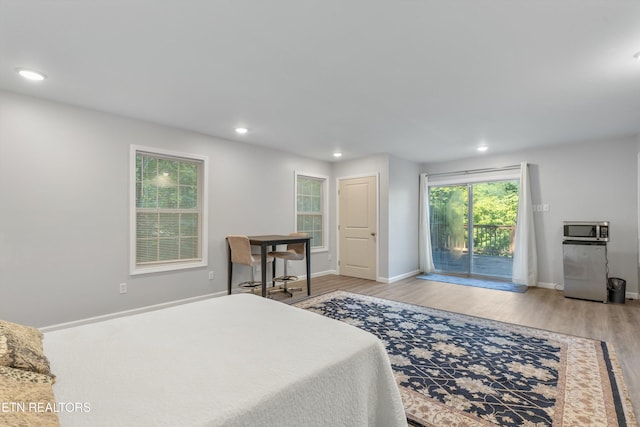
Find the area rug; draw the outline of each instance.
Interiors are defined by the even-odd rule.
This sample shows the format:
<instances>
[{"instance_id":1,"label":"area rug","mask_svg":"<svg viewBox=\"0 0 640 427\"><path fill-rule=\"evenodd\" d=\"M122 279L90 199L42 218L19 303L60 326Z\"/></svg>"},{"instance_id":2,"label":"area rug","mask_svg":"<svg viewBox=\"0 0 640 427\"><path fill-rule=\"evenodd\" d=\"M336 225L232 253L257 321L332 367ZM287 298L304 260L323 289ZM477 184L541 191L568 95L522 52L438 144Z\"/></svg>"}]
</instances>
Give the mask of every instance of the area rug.
<instances>
[{"instance_id":1,"label":"area rug","mask_svg":"<svg viewBox=\"0 0 640 427\"><path fill-rule=\"evenodd\" d=\"M342 291L335 291L299 302L294 305L347 323L373 333L381 339L386 348L402 398L409 423L420 426L604 426L637 426L630 401L615 354L611 346L604 342L535 329Z\"/></svg>"},{"instance_id":2,"label":"area rug","mask_svg":"<svg viewBox=\"0 0 640 427\"><path fill-rule=\"evenodd\" d=\"M522 293L526 292L528 286L506 282L502 282L455 276L435 274L428 274L417 276L418 279L429 280L454 284L500 290Z\"/></svg>"}]
</instances>

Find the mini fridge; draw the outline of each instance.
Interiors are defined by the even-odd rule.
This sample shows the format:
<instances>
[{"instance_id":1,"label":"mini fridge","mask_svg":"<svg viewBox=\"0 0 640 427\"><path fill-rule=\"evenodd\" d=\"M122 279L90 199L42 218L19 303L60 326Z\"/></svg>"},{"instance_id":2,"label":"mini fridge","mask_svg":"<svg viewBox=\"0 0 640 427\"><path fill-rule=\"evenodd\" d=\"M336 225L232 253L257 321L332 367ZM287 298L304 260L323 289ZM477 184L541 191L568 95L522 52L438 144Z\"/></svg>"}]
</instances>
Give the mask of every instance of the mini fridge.
<instances>
[{"instance_id":1,"label":"mini fridge","mask_svg":"<svg viewBox=\"0 0 640 427\"><path fill-rule=\"evenodd\" d=\"M564 240L563 245L564 291L565 297L597 301L607 303L608 299L607 278L608 273L607 262L607 242L579 241Z\"/></svg>"}]
</instances>

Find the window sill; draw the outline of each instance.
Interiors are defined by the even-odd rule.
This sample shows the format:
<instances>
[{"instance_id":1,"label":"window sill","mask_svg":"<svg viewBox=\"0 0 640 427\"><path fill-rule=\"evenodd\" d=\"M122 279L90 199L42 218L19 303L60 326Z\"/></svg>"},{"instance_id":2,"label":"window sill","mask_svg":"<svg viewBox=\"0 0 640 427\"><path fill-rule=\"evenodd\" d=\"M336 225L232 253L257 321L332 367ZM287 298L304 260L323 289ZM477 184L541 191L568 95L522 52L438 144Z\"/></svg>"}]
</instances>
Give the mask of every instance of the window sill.
<instances>
[{"instance_id":1,"label":"window sill","mask_svg":"<svg viewBox=\"0 0 640 427\"><path fill-rule=\"evenodd\" d=\"M145 267L134 267L130 272L131 276L147 274L165 272L177 271L189 269L200 268L207 267L207 263L203 261L199 262L181 263L172 264L160 265Z\"/></svg>"}]
</instances>

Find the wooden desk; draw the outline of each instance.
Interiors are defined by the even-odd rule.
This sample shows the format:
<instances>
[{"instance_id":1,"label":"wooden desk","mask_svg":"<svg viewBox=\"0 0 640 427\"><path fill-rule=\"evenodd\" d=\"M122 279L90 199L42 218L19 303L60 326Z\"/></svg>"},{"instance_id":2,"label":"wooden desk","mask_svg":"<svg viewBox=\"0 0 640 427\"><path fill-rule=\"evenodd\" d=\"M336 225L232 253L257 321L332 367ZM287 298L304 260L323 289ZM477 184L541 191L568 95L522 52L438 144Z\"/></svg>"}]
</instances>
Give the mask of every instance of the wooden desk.
<instances>
[{"instance_id":1,"label":"wooden desk","mask_svg":"<svg viewBox=\"0 0 640 427\"><path fill-rule=\"evenodd\" d=\"M272 251L275 251L277 245L299 243L305 243L305 250L307 290L307 295L311 296L310 257L311 253L310 244L311 237L307 237L283 235L263 235L261 236L248 236L251 245L261 247L261 272L262 296L266 297L267 281L267 256L270 246ZM228 245L228 294L232 293L232 273L231 250ZM272 274L275 278L275 259L273 263Z\"/></svg>"}]
</instances>

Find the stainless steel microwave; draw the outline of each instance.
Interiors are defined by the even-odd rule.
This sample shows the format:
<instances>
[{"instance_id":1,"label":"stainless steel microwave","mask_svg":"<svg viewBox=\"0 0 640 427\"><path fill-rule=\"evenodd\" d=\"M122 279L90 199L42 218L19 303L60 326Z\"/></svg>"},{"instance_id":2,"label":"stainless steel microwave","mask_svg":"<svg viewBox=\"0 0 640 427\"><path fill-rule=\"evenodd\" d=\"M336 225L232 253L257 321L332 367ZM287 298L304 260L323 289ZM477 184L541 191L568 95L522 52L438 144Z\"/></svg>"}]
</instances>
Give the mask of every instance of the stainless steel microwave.
<instances>
[{"instance_id":1,"label":"stainless steel microwave","mask_svg":"<svg viewBox=\"0 0 640 427\"><path fill-rule=\"evenodd\" d=\"M562 224L564 225L564 230L563 234L564 240L587 241L596 241L609 242L609 221L566 221Z\"/></svg>"}]
</instances>

